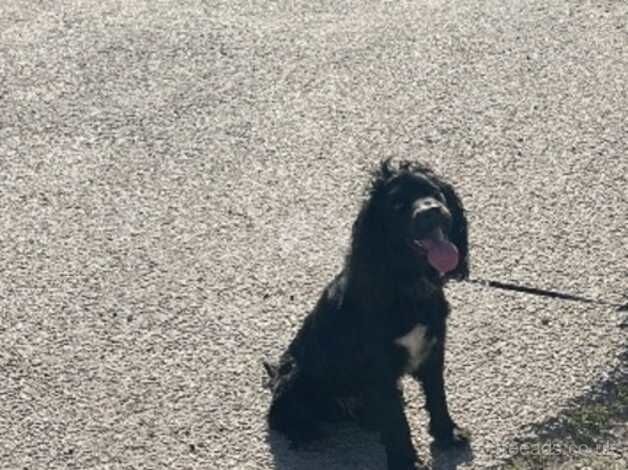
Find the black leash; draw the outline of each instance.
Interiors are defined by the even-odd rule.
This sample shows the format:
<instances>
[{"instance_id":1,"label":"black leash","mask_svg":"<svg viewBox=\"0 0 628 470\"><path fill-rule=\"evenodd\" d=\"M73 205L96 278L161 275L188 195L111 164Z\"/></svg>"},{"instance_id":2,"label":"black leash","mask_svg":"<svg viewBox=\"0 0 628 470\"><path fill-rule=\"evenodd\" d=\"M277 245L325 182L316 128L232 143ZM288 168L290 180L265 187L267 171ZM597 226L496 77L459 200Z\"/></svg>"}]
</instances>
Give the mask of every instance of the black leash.
<instances>
[{"instance_id":1,"label":"black leash","mask_svg":"<svg viewBox=\"0 0 628 470\"><path fill-rule=\"evenodd\" d=\"M620 311L628 311L628 302L624 304L619 304L598 299L594 299L565 293L556 291L537 288L533 287L523 286L516 284L490 280L469 279L467 282L484 286L513 291L521 292L535 295L580 302L585 303L603 305L613 307Z\"/></svg>"}]
</instances>

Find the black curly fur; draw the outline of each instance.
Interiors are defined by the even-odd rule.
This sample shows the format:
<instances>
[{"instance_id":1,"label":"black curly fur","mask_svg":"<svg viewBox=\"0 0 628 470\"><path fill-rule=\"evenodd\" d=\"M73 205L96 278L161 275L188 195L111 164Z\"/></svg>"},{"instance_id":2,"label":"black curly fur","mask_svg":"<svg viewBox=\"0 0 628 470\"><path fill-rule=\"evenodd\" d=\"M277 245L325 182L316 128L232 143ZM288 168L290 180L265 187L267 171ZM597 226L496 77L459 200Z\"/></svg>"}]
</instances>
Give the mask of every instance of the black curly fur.
<instances>
[{"instance_id":1,"label":"black curly fur","mask_svg":"<svg viewBox=\"0 0 628 470\"><path fill-rule=\"evenodd\" d=\"M273 395L268 417L269 428L282 432L297 445L319 436L321 422L350 418L380 432L390 470L415 469L419 463L411 441L409 426L405 416L399 379L408 372L422 384L430 417L430 432L441 446L467 444L465 434L456 426L448 412L443 379L446 321L449 309L443 290L444 283L451 279L464 279L469 275L467 225L463 206L452 185L435 174L428 166L404 161L395 166L388 159L374 173L368 197L363 204L353 227L351 248L347 256L344 268L325 288L318 302L277 364L265 363L269 378L268 385ZM438 203L438 224L458 249L461 261L454 270L442 276L414 251L408 239L422 222L423 213L415 210L417 202L427 198ZM413 330L418 325L425 327L424 344L428 345L424 358L414 370L408 370L409 352L394 341Z\"/></svg>"}]
</instances>

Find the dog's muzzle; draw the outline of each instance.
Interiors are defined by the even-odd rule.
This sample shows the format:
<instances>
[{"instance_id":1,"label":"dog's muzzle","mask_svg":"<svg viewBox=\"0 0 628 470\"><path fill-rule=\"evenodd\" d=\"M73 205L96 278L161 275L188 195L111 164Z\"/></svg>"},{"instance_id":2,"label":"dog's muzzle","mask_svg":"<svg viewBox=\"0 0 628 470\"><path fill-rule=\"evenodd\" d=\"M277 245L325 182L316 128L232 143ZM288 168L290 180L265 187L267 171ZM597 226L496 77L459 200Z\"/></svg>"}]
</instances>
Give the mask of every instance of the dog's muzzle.
<instances>
[{"instance_id":1,"label":"dog's muzzle","mask_svg":"<svg viewBox=\"0 0 628 470\"><path fill-rule=\"evenodd\" d=\"M441 202L434 198L430 197L417 200L414 204L412 216L414 232L418 238L431 232L437 227L440 226L446 234L449 230L452 218L450 212Z\"/></svg>"},{"instance_id":2,"label":"dog's muzzle","mask_svg":"<svg viewBox=\"0 0 628 470\"><path fill-rule=\"evenodd\" d=\"M439 201L433 198L424 198L415 202L413 212L414 244L417 250L426 257L429 264L441 274L449 272L455 269L459 262L459 255L457 247L447 239L446 233L448 233L451 226L451 215L448 209Z\"/></svg>"}]
</instances>

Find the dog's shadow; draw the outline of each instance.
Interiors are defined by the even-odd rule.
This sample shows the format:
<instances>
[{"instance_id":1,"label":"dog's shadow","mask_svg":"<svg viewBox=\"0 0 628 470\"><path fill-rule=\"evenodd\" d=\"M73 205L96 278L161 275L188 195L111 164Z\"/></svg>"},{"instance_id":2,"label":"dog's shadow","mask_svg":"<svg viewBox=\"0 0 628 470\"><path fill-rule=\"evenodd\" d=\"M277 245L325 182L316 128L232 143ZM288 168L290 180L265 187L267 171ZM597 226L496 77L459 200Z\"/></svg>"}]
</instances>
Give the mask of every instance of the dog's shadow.
<instances>
[{"instance_id":1,"label":"dog's shadow","mask_svg":"<svg viewBox=\"0 0 628 470\"><path fill-rule=\"evenodd\" d=\"M432 468L435 470L453 470L457 469L459 465L472 462L474 457L471 445L464 448L449 450L446 451L439 448L433 443L430 446L430 450L432 462Z\"/></svg>"},{"instance_id":2,"label":"dog's shadow","mask_svg":"<svg viewBox=\"0 0 628 470\"><path fill-rule=\"evenodd\" d=\"M385 455L376 433L366 432L356 425L343 423L326 429L325 438L297 449L292 447L287 439L275 432L269 430L267 437L276 470L382 470L386 469ZM431 469L436 470L456 470L460 464L472 462L473 458L473 453L470 447L464 449L443 451L433 444L430 446L431 462Z\"/></svg>"}]
</instances>

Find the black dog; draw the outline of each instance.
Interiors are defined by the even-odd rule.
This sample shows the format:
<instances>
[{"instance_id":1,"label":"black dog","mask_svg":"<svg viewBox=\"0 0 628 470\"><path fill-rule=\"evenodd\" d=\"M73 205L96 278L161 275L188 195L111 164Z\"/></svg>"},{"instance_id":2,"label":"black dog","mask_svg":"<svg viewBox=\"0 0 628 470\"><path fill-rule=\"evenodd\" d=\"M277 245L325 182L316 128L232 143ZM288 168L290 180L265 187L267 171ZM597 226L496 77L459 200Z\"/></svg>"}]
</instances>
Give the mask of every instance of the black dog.
<instances>
[{"instance_id":1,"label":"black dog","mask_svg":"<svg viewBox=\"0 0 628 470\"><path fill-rule=\"evenodd\" d=\"M350 418L369 428L380 432L390 470L415 469L420 463L412 443L399 381L404 374L410 374L421 383L430 417L430 432L440 447L468 445L466 433L456 426L448 411L443 376L446 324L449 308L442 287L448 279L462 279L468 276L468 252L467 223L461 202L453 187L424 165L404 162L395 167L387 160L375 171L370 196L363 205L353 227L351 248L343 269L324 290L315 308L306 318L300 330L277 365L265 363L273 396L268 418L270 428L282 432L297 445L319 436L320 423Z\"/></svg>"}]
</instances>

